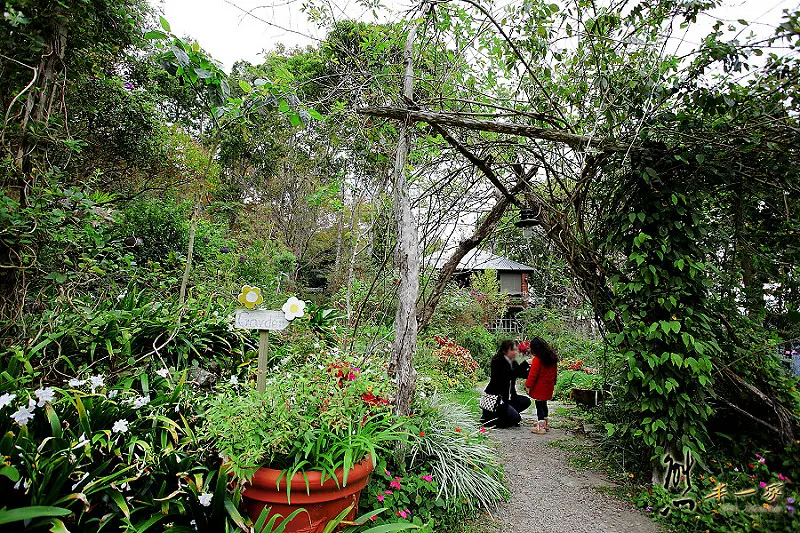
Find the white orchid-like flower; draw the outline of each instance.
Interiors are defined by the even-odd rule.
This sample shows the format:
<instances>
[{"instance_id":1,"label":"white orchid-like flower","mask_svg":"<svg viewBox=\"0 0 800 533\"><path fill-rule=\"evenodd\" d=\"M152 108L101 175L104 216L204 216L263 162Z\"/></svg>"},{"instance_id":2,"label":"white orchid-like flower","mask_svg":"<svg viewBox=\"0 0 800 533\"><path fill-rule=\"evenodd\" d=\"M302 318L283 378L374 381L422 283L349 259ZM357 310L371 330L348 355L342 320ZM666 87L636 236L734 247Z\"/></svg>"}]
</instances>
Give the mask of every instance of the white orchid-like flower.
<instances>
[{"instance_id":1,"label":"white orchid-like flower","mask_svg":"<svg viewBox=\"0 0 800 533\"><path fill-rule=\"evenodd\" d=\"M68 380L68 386L73 387L80 387L84 382L84 380L78 379L76 378L72 378Z\"/></svg>"},{"instance_id":2,"label":"white orchid-like flower","mask_svg":"<svg viewBox=\"0 0 800 533\"><path fill-rule=\"evenodd\" d=\"M37 389L34 393L38 399L37 406L42 407L47 403L52 401L55 397L55 392L53 388L49 387L45 388L41 388Z\"/></svg>"},{"instance_id":3,"label":"white orchid-like flower","mask_svg":"<svg viewBox=\"0 0 800 533\"><path fill-rule=\"evenodd\" d=\"M283 304L282 309L287 320L290 321L294 320L296 318L303 317L306 304L302 301L293 296L292 296Z\"/></svg>"},{"instance_id":4,"label":"white orchid-like flower","mask_svg":"<svg viewBox=\"0 0 800 533\"><path fill-rule=\"evenodd\" d=\"M0 395L0 408L5 408L8 404L9 406L16 396L16 394L10 393L6 393L2 395Z\"/></svg>"},{"instance_id":5,"label":"white orchid-like flower","mask_svg":"<svg viewBox=\"0 0 800 533\"><path fill-rule=\"evenodd\" d=\"M88 380L91 386L92 393L94 393L96 389L104 386L104 378L101 374L96 376L91 376Z\"/></svg>"},{"instance_id":6,"label":"white orchid-like flower","mask_svg":"<svg viewBox=\"0 0 800 533\"><path fill-rule=\"evenodd\" d=\"M213 494L209 493L201 493L198 498L199 502L201 505L206 507L210 506L212 498L213 498Z\"/></svg>"},{"instance_id":7,"label":"white orchid-like flower","mask_svg":"<svg viewBox=\"0 0 800 533\"><path fill-rule=\"evenodd\" d=\"M165 379L169 376L170 372L169 369L165 368L159 369L161 370L156 371L156 374Z\"/></svg>"},{"instance_id":8,"label":"white orchid-like flower","mask_svg":"<svg viewBox=\"0 0 800 533\"><path fill-rule=\"evenodd\" d=\"M36 404L32 405L26 406L28 407L23 406L11 415L12 419L20 426L25 426L34 416L33 412Z\"/></svg>"},{"instance_id":9,"label":"white orchid-like flower","mask_svg":"<svg viewBox=\"0 0 800 533\"><path fill-rule=\"evenodd\" d=\"M120 419L115 422L112 428L112 432L117 433L126 433L128 430L128 421L124 419Z\"/></svg>"}]
</instances>

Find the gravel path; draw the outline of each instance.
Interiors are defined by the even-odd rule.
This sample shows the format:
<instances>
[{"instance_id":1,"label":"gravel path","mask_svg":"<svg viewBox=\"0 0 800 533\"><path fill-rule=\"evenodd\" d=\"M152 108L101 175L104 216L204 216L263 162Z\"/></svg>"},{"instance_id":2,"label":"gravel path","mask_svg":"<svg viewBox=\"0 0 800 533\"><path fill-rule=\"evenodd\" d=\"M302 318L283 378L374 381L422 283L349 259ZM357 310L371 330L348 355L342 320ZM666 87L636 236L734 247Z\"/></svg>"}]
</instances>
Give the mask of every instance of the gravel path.
<instances>
[{"instance_id":1,"label":"gravel path","mask_svg":"<svg viewBox=\"0 0 800 533\"><path fill-rule=\"evenodd\" d=\"M645 515L637 511L628 503L594 490L595 487L614 486L613 482L594 472L578 470L567 465L568 452L548 445L549 442L569 438L565 431L559 428L557 408L566 406L550 401L550 416L551 431L544 435L530 434L535 418L524 412L521 427L491 431L492 437L500 441L500 450L511 493L510 501L504 504L493 514L497 533L652 533L659 531L657 525Z\"/></svg>"}]
</instances>

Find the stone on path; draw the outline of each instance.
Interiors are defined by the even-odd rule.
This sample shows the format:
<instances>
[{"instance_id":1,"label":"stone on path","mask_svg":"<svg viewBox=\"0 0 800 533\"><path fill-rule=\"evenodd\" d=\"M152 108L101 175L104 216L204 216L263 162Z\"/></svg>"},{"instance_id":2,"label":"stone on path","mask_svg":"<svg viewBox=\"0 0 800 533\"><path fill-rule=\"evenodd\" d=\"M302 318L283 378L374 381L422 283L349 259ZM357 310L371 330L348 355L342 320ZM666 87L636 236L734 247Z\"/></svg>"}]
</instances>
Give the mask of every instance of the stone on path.
<instances>
[{"instance_id":1,"label":"stone on path","mask_svg":"<svg viewBox=\"0 0 800 533\"><path fill-rule=\"evenodd\" d=\"M568 438L564 430L552 425L558 425L557 402L550 402L551 431L544 435L529 433L536 419L523 412L522 427L491 430L491 436L500 442L499 450L505 469L511 495L509 500L492 513L497 525L496 533L655 533L659 531L657 524L630 504L593 489L603 486L607 487L616 485L598 473L583 471L567 465L568 453L547 443Z\"/></svg>"}]
</instances>

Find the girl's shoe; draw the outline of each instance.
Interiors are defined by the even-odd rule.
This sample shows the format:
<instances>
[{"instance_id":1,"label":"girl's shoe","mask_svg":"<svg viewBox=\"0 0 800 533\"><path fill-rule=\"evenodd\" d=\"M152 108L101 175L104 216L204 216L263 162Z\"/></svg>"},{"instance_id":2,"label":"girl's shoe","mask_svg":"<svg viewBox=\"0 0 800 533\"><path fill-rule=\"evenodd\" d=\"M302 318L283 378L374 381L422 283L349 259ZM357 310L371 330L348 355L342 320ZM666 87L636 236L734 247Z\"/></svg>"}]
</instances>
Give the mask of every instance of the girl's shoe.
<instances>
[{"instance_id":1,"label":"girl's shoe","mask_svg":"<svg viewBox=\"0 0 800 533\"><path fill-rule=\"evenodd\" d=\"M540 421L530 430L530 432L536 434L544 434L546 433L545 424L544 422Z\"/></svg>"},{"instance_id":2,"label":"girl's shoe","mask_svg":"<svg viewBox=\"0 0 800 533\"><path fill-rule=\"evenodd\" d=\"M549 422L547 418L545 419L544 420L544 428L546 432L549 432L550 430L549 426Z\"/></svg>"}]
</instances>

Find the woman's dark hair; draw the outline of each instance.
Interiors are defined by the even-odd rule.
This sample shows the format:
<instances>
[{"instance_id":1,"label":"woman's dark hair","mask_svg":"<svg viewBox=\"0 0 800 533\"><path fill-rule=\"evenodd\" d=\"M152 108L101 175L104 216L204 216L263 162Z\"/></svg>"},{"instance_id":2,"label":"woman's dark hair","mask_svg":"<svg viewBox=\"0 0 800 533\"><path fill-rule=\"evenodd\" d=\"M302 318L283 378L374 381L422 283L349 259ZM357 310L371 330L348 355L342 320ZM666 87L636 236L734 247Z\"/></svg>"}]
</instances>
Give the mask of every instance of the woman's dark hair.
<instances>
[{"instance_id":1,"label":"woman's dark hair","mask_svg":"<svg viewBox=\"0 0 800 533\"><path fill-rule=\"evenodd\" d=\"M510 339L502 341L496 354L493 358L493 361L504 357L509 350L518 345L517 341Z\"/></svg>"},{"instance_id":2,"label":"woman's dark hair","mask_svg":"<svg viewBox=\"0 0 800 533\"><path fill-rule=\"evenodd\" d=\"M530 341L531 351L535 356L539 357L543 364L548 366L558 363L558 358L557 354L549 345L546 341L539 337L535 337Z\"/></svg>"}]
</instances>

